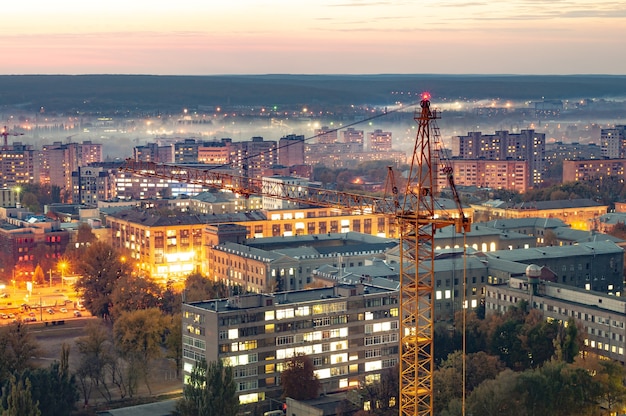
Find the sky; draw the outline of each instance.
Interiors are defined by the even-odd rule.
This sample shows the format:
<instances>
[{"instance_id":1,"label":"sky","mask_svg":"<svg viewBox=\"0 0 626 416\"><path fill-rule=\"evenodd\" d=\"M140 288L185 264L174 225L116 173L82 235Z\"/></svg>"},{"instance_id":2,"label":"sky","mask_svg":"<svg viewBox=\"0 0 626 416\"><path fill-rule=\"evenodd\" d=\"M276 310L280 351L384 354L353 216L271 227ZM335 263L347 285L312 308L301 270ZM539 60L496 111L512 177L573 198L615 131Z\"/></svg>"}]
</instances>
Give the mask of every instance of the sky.
<instances>
[{"instance_id":1,"label":"sky","mask_svg":"<svg viewBox=\"0 0 626 416\"><path fill-rule=\"evenodd\" d=\"M4 0L0 9L0 74L139 74L172 75L274 74L609 74L626 75L626 1L622 0L346 0L202 0L167 1L159 0L29 0Z\"/></svg>"}]
</instances>

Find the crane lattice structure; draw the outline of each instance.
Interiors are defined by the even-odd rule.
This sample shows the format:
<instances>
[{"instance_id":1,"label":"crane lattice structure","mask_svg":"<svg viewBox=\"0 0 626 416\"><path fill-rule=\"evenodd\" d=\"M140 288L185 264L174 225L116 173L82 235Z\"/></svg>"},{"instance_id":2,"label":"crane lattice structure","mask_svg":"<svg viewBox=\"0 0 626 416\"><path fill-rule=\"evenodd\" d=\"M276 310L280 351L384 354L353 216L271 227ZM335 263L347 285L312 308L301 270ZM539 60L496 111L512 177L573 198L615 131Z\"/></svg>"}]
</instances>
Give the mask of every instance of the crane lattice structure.
<instances>
[{"instance_id":1,"label":"crane lattice structure","mask_svg":"<svg viewBox=\"0 0 626 416\"><path fill-rule=\"evenodd\" d=\"M9 131L7 126L4 126L0 134L3 138L3 148L4 150L8 149L8 136L20 136L24 133L12 132Z\"/></svg>"},{"instance_id":2,"label":"crane lattice structure","mask_svg":"<svg viewBox=\"0 0 626 416\"><path fill-rule=\"evenodd\" d=\"M120 169L140 176L159 178L231 191L244 196L257 195L278 198L295 202L349 210L354 214L365 213L376 213L395 216L400 228L400 346L400 397L399 404L401 416L432 416L433 408L432 382L434 366L433 343L434 331L434 236L437 229L452 225L460 232L469 231L470 221L463 213L460 201L452 179L452 170L446 166L442 171L446 176L459 212L448 216L436 215L437 178L440 165L440 148L439 131L434 119L439 118L436 111L430 109L429 95L424 95L414 118L419 125L415 142L409 174L404 193L399 195L394 185L395 198L377 197L262 180L220 171L180 165L159 164L128 159Z\"/></svg>"}]
</instances>

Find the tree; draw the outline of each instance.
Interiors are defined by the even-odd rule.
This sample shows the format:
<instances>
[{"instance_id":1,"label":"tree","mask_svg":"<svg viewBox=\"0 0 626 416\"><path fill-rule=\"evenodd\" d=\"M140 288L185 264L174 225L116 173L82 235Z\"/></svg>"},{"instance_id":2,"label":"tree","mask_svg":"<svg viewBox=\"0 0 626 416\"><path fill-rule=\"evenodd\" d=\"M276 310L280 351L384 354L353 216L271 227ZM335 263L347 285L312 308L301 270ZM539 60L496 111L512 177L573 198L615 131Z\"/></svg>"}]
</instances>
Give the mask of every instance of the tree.
<instances>
[{"instance_id":1,"label":"tree","mask_svg":"<svg viewBox=\"0 0 626 416\"><path fill-rule=\"evenodd\" d=\"M120 355L127 363L129 371L136 371L139 373L128 374L129 376L135 374L143 378L147 388L151 393L151 388L149 382L150 363L161 356L161 342L163 335L165 326L163 320L162 312L156 308L148 309L122 313L119 318L114 322L113 331L116 349Z\"/></svg>"},{"instance_id":2,"label":"tree","mask_svg":"<svg viewBox=\"0 0 626 416\"><path fill-rule=\"evenodd\" d=\"M188 276L185 282L185 302L191 302L203 300L222 298L229 296L229 289L222 281L215 282L208 279L198 273L195 273Z\"/></svg>"},{"instance_id":3,"label":"tree","mask_svg":"<svg viewBox=\"0 0 626 416\"><path fill-rule=\"evenodd\" d=\"M3 398L2 396L3 407L2 416L41 416L41 413L39 409L39 403L33 400L31 393L31 383L29 379L19 380L15 376L11 376L9 387L3 389ZM6 401L6 408L4 404Z\"/></svg>"},{"instance_id":4,"label":"tree","mask_svg":"<svg viewBox=\"0 0 626 416\"><path fill-rule=\"evenodd\" d=\"M369 384L364 384L360 390L362 401L370 403L370 412L376 415L397 415L399 406L399 369L397 365L386 369L381 374L379 380Z\"/></svg>"},{"instance_id":5,"label":"tree","mask_svg":"<svg viewBox=\"0 0 626 416\"><path fill-rule=\"evenodd\" d=\"M81 222L77 230L76 242L80 245L88 246L93 242L97 241L97 237L93 232L91 227L86 222Z\"/></svg>"},{"instance_id":6,"label":"tree","mask_svg":"<svg viewBox=\"0 0 626 416\"><path fill-rule=\"evenodd\" d=\"M298 400L304 400L317 398L319 393L320 383L318 378L314 373L314 367L311 358L303 354L295 354L286 363L286 368L281 374L281 385L283 389L283 397L289 397Z\"/></svg>"},{"instance_id":7,"label":"tree","mask_svg":"<svg viewBox=\"0 0 626 416\"><path fill-rule=\"evenodd\" d=\"M38 368L34 370L25 372L22 377L31 381L31 393L34 401L38 402L40 411L42 416L69 416L75 407L75 404L79 397L76 384L75 376L69 374L69 347L63 344L61 360L51 364L49 368Z\"/></svg>"},{"instance_id":8,"label":"tree","mask_svg":"<svg viewBox=\"0 0 626 416\"><path fill-rule=\"evenodd\" d=\"M165 344L167 349L167 357L175 362L176 370L176 375L178 378L182 363L182 313L177 313L177 314L170 316L170 320L167 326L167 332L165 340Z\"/></svg>"},{"instance_id":9,"label":"tree","mask_svg":"<svg viewBox=\"0 0 626 416\"><path fill-rule=\"evenodd\" d=\"M83 298L85 307L89 310L92 315L101 317L106 319L110 318L112 302L111 296L117 281L123 276L130 275L130 270L128 265L122 261L119 252L109 245L103 242L96 242L85 250L85 254L80 262L79 267L81 277L78 278L75 284L75 288Z\"/></svg>"},{"instance_id":10,"label":"tree","mask_svg":"<svg viewBox=\"0 0 626 416\"><path fill-rule=\"evenodd\" d=\"M486 416L498 416L502 415L517 416L524 416L523 410L521 406L524 396L519 394L516 390L517 386L517 378L518 374L509 369L502 371L495 379L490 380L486 380L474 389L468 397L467 402L467 407L471 414Z\"/></svg>"},{"instance_id":11,"label":"tree","mask_svg":"<svg viewBox=\"0 0 626 416\"><path fill-rule=\"evenodd\" d=\"M110 309L111 317L115 319L125 312L133 311L150 308L156 308L161 306L160 295L162 291L161 287L156 283L150 280L130 275L123 275L117 281L111 294L112 307Z\"/></svg>"},{"instance_id":12,"label":"tree","mask_svg":"<svg viewBox=\"0 0 626 416\"><path fill-rule=\"evenodd\" d=\"M45 276L42 268L38 263L33 274L33 281L37 283L38 284L43 284L45 280Z\"/></svg>"},{"instance_id":13,"label":"tree","mask_svg":"<svg viewBox=\"0 0 626 416\"><path fill-rule=\"evenodd\" d=\"M99 322L89 322L85 328L85 335L77 339L75 343L80 354L80 359L76 373L81 389L85 407L88 405L92 390L96 388L104 398L108 401L112 400L111 393L106 384L106 369L113 360L112 345L108 330L100 320Z\"/></svg>"},{"instance_id":14,"label":"tree","mask_svg":"<svg viewBox=\"0 0 626 416\"><path fill-rule=\"evenodd\" d=\"M193 368L188 383L183 387L183 397L177 404L176 409L180 416L233 416L237 415L239 408L239 402L236 394L237 388L234 378L232 367L224 365L221 359L208 364L203 358Z\"/></svg>"},{"instance_id":15,"label":"tree","mask_svg":"<svg viewBox=\"0 0 626 416\"><path fill-rule=\"evenodd\" d=\"M20 320L0 329L0 359L3 363L0 367L4 367L6 373L11 374L20 374L25 370L31 366L32 359L39 351L39 344L31 335L28 326L23 324Z\"/></svg>"}]
</instances>

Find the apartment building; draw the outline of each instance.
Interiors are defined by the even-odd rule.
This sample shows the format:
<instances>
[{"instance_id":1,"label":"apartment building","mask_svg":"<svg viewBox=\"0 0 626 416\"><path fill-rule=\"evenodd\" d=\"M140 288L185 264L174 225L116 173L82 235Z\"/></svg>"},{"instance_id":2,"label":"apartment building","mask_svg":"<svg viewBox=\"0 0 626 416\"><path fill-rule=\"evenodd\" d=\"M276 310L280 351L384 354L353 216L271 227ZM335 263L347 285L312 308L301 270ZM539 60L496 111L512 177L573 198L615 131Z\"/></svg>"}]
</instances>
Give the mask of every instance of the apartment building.
<instances>
[{"instance_id":1,"label":"apartment building","mask_svg":"<svg viewBox=\"0 0 626 416\"><path fill-rule=\"evenodd\" d=\"M563 160L563 182L582 181L588 181L596 179L602 179L608 177L624 178L626 175L626 159L622 158L618 159L596 159L574 160Z\"/></svg>"},{"instance_id":2,"label":"apartment building","mask_svg":"<svg viewBox=\"0 0 626 416\"><path fill-rule=\"evenodd\" d=\"M384 370L398 363L399 328L398 291L363 284L349 285L340 284L333 287L284 292L271 295L259 294L183 304L182 309L184 382L186 382L196 362L205 358L208 362L222 360L233 367L239 400L243 404L279 398L282 392L280 385L280 374L285 368L288 359L297 354L304 354L313 361L315 372L321 383L321 393L330 393L354 388L379 380Z\"/></svg>"},{"instance_id":3,"label":"apartment building","mask_svg":"<svg viewBox=\"0 0 626 416\"><path fill-rule=\"evenodd\" d=\"M3 146L0 152L0 187L14 187L22 185L38 183L39 177L38 153L34 150L32 145L25 145L19 142L15 142L9 146Z\"/></svg>"},{"instance_id":4,"label":"apartment building","mask_svg":"<svg viewBox=\"0 0 626 416\"><path fill-rule=\"evenodd\" d=\"M61 227L60 222L41 216L37 216L22 208L0 208L0 266L4 271L6 277L11 278L11 270L21 274L13 278L28 281L32 280L32 274L38 264L48 267L62 257L70 240L69 232Z\"/></svg>"},{"instance_id":5,"label":"apartment building","mask_svg":"<svg viewBox=\"0 0 626 416\"><path fill-rule=\"evenodd\" d=\"M76 171L72 172L72 201L76 204L81 204L85 205L96 206L98 201L110 200L116 196L115 187L115 176L106 169L99 167L78 167Z\"/></svg>"},{"instance_id":6,"label":"apartment building","mask_svg":"<svg viewBox=\"0 0 626 416\"><path fill-rule=\"evenodd\" d=\"M452 159L444 164L452 166L454 179L456 186L475 186L483 188L504 189L524 193L529 188L529 170L527 161L513 160L481 160L477 159L471 160ZM437 178L439 188L444 189L449 187L448 178L440 174ZM441 172L444 165L443 162L439 171Z\"/></svg>"},{"instance_id":7,"label":"apartment building","mask_svg":"<svg viewBox=\"0 0 626 416\"><path fill-rule=\"evenodd\" d=\"M532 130L522 130L518 133L511 133L505 130L489 135L478 132L470 132L465 136L458 136L454 139L458 144L460 158L469 160L482 159L492 161L498 160L502 161L509 160L528 161L527 187L539 186L543 182L545 170L545 134L536 132Z\"/></svg>"}]
</instances>

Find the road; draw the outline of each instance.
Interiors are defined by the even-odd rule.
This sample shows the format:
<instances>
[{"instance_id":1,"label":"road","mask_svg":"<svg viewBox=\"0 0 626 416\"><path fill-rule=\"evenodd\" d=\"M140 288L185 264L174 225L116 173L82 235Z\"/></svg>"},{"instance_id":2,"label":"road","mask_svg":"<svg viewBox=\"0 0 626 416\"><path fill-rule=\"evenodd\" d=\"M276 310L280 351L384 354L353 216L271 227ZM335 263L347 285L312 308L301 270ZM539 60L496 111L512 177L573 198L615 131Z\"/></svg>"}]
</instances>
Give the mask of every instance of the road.
<instances>
[{"instance_id":1,"label":"road","mask_svg":"<svg viewBox=\"0 0 626 416\"><path fill-rule=\"evenodd\" d=\"M81 316L89 316L88 312L77 307L77 293L67 286L63 287L59 284L49 285L45 284L28 291L22 288L7 287L3 294L4 297L0 298L0 325L8 324L17 319L27 322L34 318L36 322L55 322L61 320L69 320L75 318L74 311L79 311Z\"/></svg>"}]
</instances>

